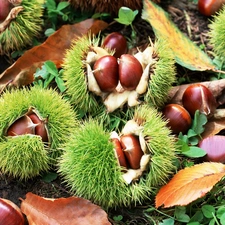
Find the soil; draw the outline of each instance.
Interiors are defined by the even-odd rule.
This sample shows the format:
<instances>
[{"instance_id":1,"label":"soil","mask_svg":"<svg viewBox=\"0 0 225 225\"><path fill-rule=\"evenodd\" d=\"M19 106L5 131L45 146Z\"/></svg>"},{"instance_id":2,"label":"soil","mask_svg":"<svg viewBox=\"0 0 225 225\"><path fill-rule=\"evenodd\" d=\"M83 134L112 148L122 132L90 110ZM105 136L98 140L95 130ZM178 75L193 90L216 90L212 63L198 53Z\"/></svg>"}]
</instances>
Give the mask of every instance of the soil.
<instances>
[{"instance_id":1,"label":"soil","mask_svg":"<svg viewBox=\"0 0 225 225\"><path fill-rule=\"evenodd\" d=\"M211 55L211 47L208 42L208 25L211 19L204 16L199 13L196 4L189 0L182 0L164 1L162 0L162 6L169 14L171 18L181 31L182 31L194 42L199 46L204 46L204 52L205 50L210 57ZM28 180L19 180L10 176L4 174L0 174L0 197L8 199L19 205L21 202L19 198L25 198L26 193L31 192L38 195L45 197L53 198L66 197L70 196L69 190L63 182L59 176L54 180L50 182L47 182L42 179L42 176L38 177ZM151 28L149 24L138 17L135 21L134 26L138 34L138 44L144 44L146 40L146 36L154 36ZM109 212L109 216L112 217L115 215L123 215L129 220L129 224L148 224L142 216L141 218L141 213L136 215L132 217L132 210L120 209L121 210ZM196 73L195 79L204 80L204 73L190 71L181 67L177 66L178 76L183 77L188 76L192 73ZM10 64L5 56L1 56L0 59L0 73L6 69ZM141 206L139 209L143 208L145 206ZM110 29L114 29L112 26Z\"/></svg>"}]
</instances>

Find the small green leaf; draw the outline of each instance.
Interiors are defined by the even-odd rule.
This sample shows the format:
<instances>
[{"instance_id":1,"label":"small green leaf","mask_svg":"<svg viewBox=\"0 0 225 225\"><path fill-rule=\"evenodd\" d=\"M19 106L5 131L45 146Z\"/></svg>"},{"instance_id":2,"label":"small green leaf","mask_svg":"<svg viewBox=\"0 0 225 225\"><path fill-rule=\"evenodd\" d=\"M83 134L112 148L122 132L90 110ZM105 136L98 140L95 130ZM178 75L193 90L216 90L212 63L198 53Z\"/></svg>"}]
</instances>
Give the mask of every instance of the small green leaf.
<instances>
[{"instance_id":1,"label":"small green leaf","mask_svg":"<svg viewBox=\"0 0 225 225\"><path fill-rule=\"evenodd\" d=\"M57 7L57 11L60 11L64 9L70 5L70 3L68 2L63 1L65 2L59 2L58 6Z\"/></svg>"},{"instance_id":2,"label":"small green leaf","mask_svg":"<svg viewBox=\"0 0 225 225\"><path fill-rule=\"evenodd\" d=\"M65 83L64 82L60 77L56 77L55 80L57 84L57 86L60 90L60 92L64 92L66 89Z\"/></svg>"},{"instance_id":3,"label":"small green leaf","mask_svg":"<svg viewBox=\"0 0 225 225\"><path fill-rule=\"evenodd\" d=\"M198 135L200 135L204 130L204 126L207 122L207 118L206 115L203 114L199 112L199 111L198 109L195 113L194 118L191 129Z\"/></svg>"},{"instance_id":4,"label":"small green leaf","mask_svg":"<svg viewBox=\"0 0 225 225\"><path fill-rule=\"evenodd\" d=\"M174 225L175 223L174 219L170 218L166 219L159 223L159 225Z\"/></svg>"},{"instance_id":5,"label":"small green leaf","mask_svg":"<svg viewBox=\"0 0 225 225\"><path fill-rule=\"evenodd\" d=\"M122 220L123 218L123 216L121 215L117 215L119 216L114 216L113 219L114 221L118 222Z\"/></svg>"},{"instance_id":6,"label":"small green leaf","mask_svg":"<svg viewBox=\"0 0 225 225\"><path fill-rule=\"evenodd\" d=\"M213 214L215 214L215 210L216 211L214 206L210 205L203 205L201 208L202 211L204 216L207 218L213 218Z\"/></svg>"},{"instance_id":7,"label":"small green leaf","mask_svg":"<svg viewBox=\"0 0 225 225\"><path fill-rule=\"evenodd\" d=\"M180 222L186 222L186 223L190 221L190 217L186 214L186 208L181 206L177 206L176 208L175 206L175 210L174 214L177 221L178 220Z\"/></svg>"},{"instance_id":8,"label":"small green leaf","mask_svg":"<svg viewBox=\"0 0 225 225\"><path fill-rule=\"evenodd\" d=\"M216 213L216 217L220 219L223 215L224 213L225 215L225 206L223 206L219 208L218 209Z\"/></svg>"},{"instance_id":9,"label":"small green leaf","mask_svg":"<svg viewBox=\"0 0 225 225\"><path fill-rule=\"evenodd\" d=\"M49 85L54 79L54 75L50 74L50 75L44 82L44 88L47 88Z\"/></svg>"},{"instance_id":10,"label":"small green leaf","mask_svg":"<svg viewBox=\"0 0 225 225\"><path fill-rule=\"evenodd\" d=\"M221 225L225 225L225 214L224 212L220 218L220 221Z\"/></svg>"},{"instance_id":11,"label":"small green leaf","mask_svg":"<svg viewBox=\"0 0 225 225\"><path fill-rule=\"evenodd\" d=\"M201 222L202 221L204 217L203 218L203 213L201 211L197 211L191 218L190 222Z\"/></svg>"},{"instance_id":12,"label":"small green leaf","mask_svg":"<svg viewBox=\"0 0 225 225\"><path fill-rule=\"evenodd\" d=\"M56 77L58 76L58 70L55 64L53 63L55 62L50 61L46 61L44 64L46 68L46 69L48 72Z\"/></svg>"},{"instance_id":13,"label":"small green leaf","mask_svg":"<svg viewBox=\"0 0 225 225\"><path fill-rule=\"evenodd\" d=\"M46 28L45 34L47 37L51 36L55 31L56 30L52 28L48 28L47 30Z\"/></svg>"},{"instance_id":14,"label":"small green leaf","mask_svg":"<svg viewBox=\"0 0 225 225\"><path fill-rule=\"evenodd\" d=\"M206 155L206 152L202 149L198 147L194 146L189 146L189 150L185 151L182 151L182 154L188 157L193 158L197 158L202 157Z\"/></svg>"},{"instance_id":15,"label":"small green leaf","mask_svg":"<svg viewBox=\"0 0 225 225\"><path fill-rule=\"evenodd\" d=\"M138 13L138 10L136 10L134 11L127 7L121 7L119 10L118 14L118 18L115 18L116 21L122 24L127 25L131 25L135 18Z\"/></svg>"},{"instance_id":16,"label":"small green leaf","mask_svg":"<svg viewBox=\"0 0 225 225\"><path fill-rule=\"evenodd\" d=\"M35 79L36 78L40 78L47 79L49 76L49 74L45 66L43 65L41 69L38 68L34 74Z\"/></svg>"},{"instance_id":17,"label":"small green leaf","mask_svg":"<svg viewBox=\"0 0 225 225\"><path fill-rule=\"evenodd\" d=\"M42 176L42 180L47 183L49 183L55 180L58 176L58 174L57 173L49 172L47 173Z\"/></svg>"}]
</instances>

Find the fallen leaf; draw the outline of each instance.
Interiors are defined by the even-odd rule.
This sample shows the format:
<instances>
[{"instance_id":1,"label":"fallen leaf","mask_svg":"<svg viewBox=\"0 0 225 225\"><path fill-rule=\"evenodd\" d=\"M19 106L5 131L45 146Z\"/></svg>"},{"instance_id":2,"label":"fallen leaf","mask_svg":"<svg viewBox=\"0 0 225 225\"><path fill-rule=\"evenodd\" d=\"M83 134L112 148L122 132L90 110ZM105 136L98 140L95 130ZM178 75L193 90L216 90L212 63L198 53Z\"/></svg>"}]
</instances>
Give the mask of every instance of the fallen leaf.
<instances>
[{"instance_id":1,"label":"fallen leaf","mask_svg":"<svg viewBox=\"0 0 225 225\"><path fill-rule=\"evenodd\" d=\"M87 20L71 25L65 25L63 26L46 40L45 42L38 46L36 46L29 50L24 53L16 62L3 72L0 76L0 92L7 86L16 86L16 87L32 83L34 78L33 75L37 68L42 66L45 61L50 60L54 62L59 69L63 60L64 54L66 50L70 47L72 40L91 31L91 33L96 34L107 27L107 23L100 20L88 19Z\"/></svg>"},{"instance_id":2,"label":"fallen leaf","mask_svg":"<svg viewBox=\"0 0 225 225\"><path fill-rule=\"evenodd\" d=\"M26 215L29 224L36 225L41 225L45 224L52 225L108 225L112 224L108 220L106 212L98 206L85 199L76 197L61 198L55 199L47 199L34 194L30 192L26 194L26 199L22 200L21 207L22 212Z\"/></svg>"},{"instance_id":3,"label":"fallen leaf","mask_svg":"<svg viewBox=\"0 0 225 225\"><path fill-rule=\"evenodd\" d=\"M221 180L224 175L225 177L225 165L221 163L205 162L207 163L198 164L191 167L188 167L184 169L179 171L169 182L169 183L162 187L156 195L155 204L157 208L163 205L163 207L182 206L186 205L197 199L202 197L213 188L214 185Z\"/></svg>"},{"instance_id":4,"label":"fallen leaf","mask_svg":"<svg viewBox=\"0 0 225 225\"><path fill-rule=\"evenodd\" d=\"M210 58L196 45L186 36L180 31L177 27L168 17L165 11L161 7L149 0L144 0L144 5L142 13L142 18L150 23L153 28L155 34L157 38L166 39L169 44L174 54L175 59L177 63L191 70L203 71L208 70L215 70L215 66Z\"/></svg>"}]
</instances>

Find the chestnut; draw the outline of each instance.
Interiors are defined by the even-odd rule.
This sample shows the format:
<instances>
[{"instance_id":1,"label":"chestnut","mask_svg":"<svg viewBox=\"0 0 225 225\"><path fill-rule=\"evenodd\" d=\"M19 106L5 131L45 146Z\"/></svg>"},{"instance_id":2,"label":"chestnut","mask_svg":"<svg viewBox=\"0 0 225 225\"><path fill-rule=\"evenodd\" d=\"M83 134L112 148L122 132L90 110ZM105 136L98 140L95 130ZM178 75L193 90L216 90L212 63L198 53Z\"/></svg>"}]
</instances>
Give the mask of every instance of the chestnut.
<instances>
[{"instance_id":1,"label":"chestnut","mask_svg":"<svg viewBox=\"0 0 225 225\"><path fill-rule=\"evenodd\" d=\"M114 146L114 148L116 152L117 157L119 162L119 165L125 168L128 168L128 164L126 159L125 156L124 152L123 152L121 144L119 139L117 138L113 138L111 139Z\"/></svg>"},{"instance_id":2,"label":"chestnut","mask_svg":"<svg viewBox=\"0 0 225 225\"><path fill-rule=\"evenodd\" d=\"M126 159L127 159L131 169L139 169L140 167L140 162L141 158L144 154L141 148L139 140L139 137L135 135L131 134L126 134L128 135L122 135L120 138L121 145L125 155Z\"/></svg>"},{"instance_id":3,"label":"chestnut","mask_svg":"<svg viewBox=\"0 0 225 225\"><path fill-rule=\"evenodd\" d=\"M126 39L121 33L117 32L113 32L109 34L105 37L105 38L103 42L102 47L107 48L113 50L115 50L114 56L117 58L118 58L123 54L127 53L128 48L127 45L127 41Z\"/></svg>"},{"instance_id":4,"label":"chestnut","mask_svg":"<svg viewBox=\"0 0 225 225\"><path fill-rule=\"evenodd\" d=\"M0 225L25 225L25 220L23 215L21 211L17 205L11 201L7 199L1 198L0 199Z\"/></svg>"},{"instance_id":5,"label":"chestnut","mask_svg":"<svg viewBox=\"0 0 225 225\"><path fill-rule=\"evenodd\" d=\"M93 69L93 73L101 91L106 92L112 92L116 87L118 83L119 76L118 71L118 64L117 60L114 56L108 55L107 55L98 59L94 64Z\"/></svg>"},{"instance_id":6,"label":"chestnut","mask_svg":"<svg viewBox=\"0 0 225 225\"><path fill-rule=\"evenodd\" d=\"M0 0L0 21L1 21L5 20L9 13L11 9L11 5L9 1L7 0Z\"/></svg>"},{"instance_id":7,"label":"chestnut","mask_svg":"<svg viewBox=\"0 0 225 225\"><path fill-rule=\"evenodd\" d=\"M191 85L187 87L187 88L184 92L182 98L182 103L185 109L193 116L194 116L196 110L198 110L202 113L209 117L215 112L217 105L216 99L215 98L210 90L205 86L201 84L191 84Z\"/></svg>"},{"instance_id":8,"label":"chestnut","mask_svg":"<svg viewBox=\"0 0 225 225\"><path fill-rule=\"evenodd\" d=\"M164 117L164 118L168 120L167 126L171 129L174 134L179 134L180 132L185 133L186 133L189 128L190 128L192 121L191 117L188 111L182 106L178 104L168 104L163 108L162 113Z\"/></svg>"},{"instance_id":9,"label":"chestnut","mask_svg":"<svg viewBox=\"0 0 225 225\"><path fill-rule=\"evenodd\" d=\"M8 128L7 132L7 136L14 136L26 134L35 134L35 130L36 124L33 123L29 116L25 115L18 119Z\"/></svg>"},{"instance_id":10,"label":"chestnut","mask_svg":"<svg viewBox=\"0 0 225 225\"><path fill-rule=\"evenodd\" d=\"M45 123L45 121L41 120L35 113L31 113L29 116L29 117L32 121L35 125L36 123L35 130L35 135L38 135L42 137L42 141L44 142L48 142L48 135Z\"/></svg>"},{"instance_id":11,"label":"chestnut","mask_svg":"<svg viewBox=\"0 0 225 225\"><path fill-rule=\"evenodd\" d=\"M203 160L208 161L214 162L225 163L225 136L221 135L213 135L215 136L210 136L203 139L199 142L198 146L205 151L207 152L206 156L204 156Z\"/></svg>"},{"instance_id":12,"label":"chestnut","mask_svg":"<svg viewBox=\"0 0 225 225\"><path fill-rule=\"evenodd\" d=\"M133 55L127 54L123 54L119 59L119 79L121 84L124 89L129 90L135 90L141 78L143 71L142 65L141 64Z\"/></svg>"},{"instance_id":13,"label":"chestnut","mask_svg":"<svg viewBox=\"0 0 225 225\"><path fill-rule=\"evenodd\" d=\"M199 0L198 3L198 9L200 13L206 16L211 16L220 10L225 2L225 0Z\"/></svg>"}]
</instances>

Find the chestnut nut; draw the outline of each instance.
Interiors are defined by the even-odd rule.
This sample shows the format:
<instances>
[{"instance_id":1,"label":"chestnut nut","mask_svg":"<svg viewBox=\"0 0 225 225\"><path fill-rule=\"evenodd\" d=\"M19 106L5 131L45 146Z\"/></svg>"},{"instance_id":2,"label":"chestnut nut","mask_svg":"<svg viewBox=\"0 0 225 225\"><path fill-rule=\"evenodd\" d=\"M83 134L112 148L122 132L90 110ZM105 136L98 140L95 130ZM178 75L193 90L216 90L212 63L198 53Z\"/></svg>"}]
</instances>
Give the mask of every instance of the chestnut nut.
<instances>
[{"instance_id":1,"label":"chestnut nut","mask_svg":"<svg viewBox=\"0 0 225 225\"><path fill-rule=\"evenodd\" d=\"M187 131L190 127L192 122L191 117L189 113L185 108L180 105L176 104L168 104L163 108L162 112L165 118L169 120L168 121L167 126L171 129L174 134L179 134L180 132L184 133L188 132Z\"/></svg>"},{"instance_id":2,"label":"chestnut nut","mask_svg":"<svg viewBox=\"0 0 225 225\"><path fill-rule=\"evenodd\" d=\"M201 84L191 84L191 85L187 87L187 88L184 92L182 98L182 103L185 109L193 116L194 116L196 110L198 110L202 113L209 117L215 112L217 105L216 99L215 98L210 90L205 86Z\"/></svg>"}]
</instances>

